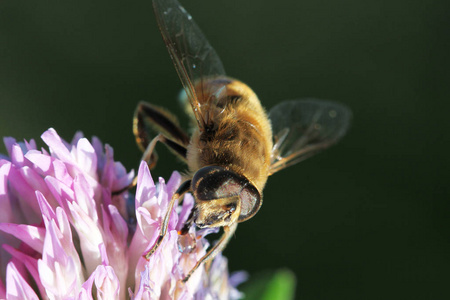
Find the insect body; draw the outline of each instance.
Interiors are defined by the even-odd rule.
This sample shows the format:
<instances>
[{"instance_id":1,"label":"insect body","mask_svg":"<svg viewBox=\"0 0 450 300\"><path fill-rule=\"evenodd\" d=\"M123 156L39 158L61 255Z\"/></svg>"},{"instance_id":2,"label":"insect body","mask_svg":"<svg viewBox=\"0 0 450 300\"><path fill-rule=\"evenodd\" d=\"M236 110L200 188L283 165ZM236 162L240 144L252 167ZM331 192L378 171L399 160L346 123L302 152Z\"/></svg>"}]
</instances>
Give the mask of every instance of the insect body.
<instances>
[{"instance_id":1,"label":"insect body","mask_svg":"<svg viewBox=\"0 0 450 300\"><path fill-rule=\"evenodd\" d=\"M187 152L187 160L189 168L193 176L193 185L194 195L197 200L196 225L217 226L227 226L239 221L249 218L256 213L261 204L261 192L267 180L270 164L272 148L272 137L271 128L268 118L257 97L249 87L238 81L225 78L218 78L205 83L214 86L218 81L224 87L222 91L212 103L210 99L199 99L199 106L212 105L207 111L204 122L203 130L195 130ZM222 199L219 201L210 201L214 199Z\"/></svg>"},{"instance_id":2,"label":"insect body","mask_svg":"<svg viewBox=\"0 0 450 300\"><path fill-rule=\"evenodd\" d=\"M144 102L140 103L136 111L134 121L134 132L138 144L144 152L143 158L152 166L156 163L155 143L163 142L170 150L187 163L189 170L189 178L178 189L172 198L161 228L160 237L145 257L150 257L158 247L167 232L170 213L174 205L187 192L192 192L195 199L195 206L182 234L193 224L199 227L224 227L224 233L220 239L184 278L185 282L203 262L211 259L224 248L239 223L252 217L262 205L262 191L269 175L306 158L338 141L345 133L349 124L351 113L345 106L328 101L308 99L282 102L266 113L255 93L244 83L226 76L220 59L186 10L175 0L153 0L155 14L164 40L185 90L185 100L190 103L192 117L195 127L191 138L181 129L175 116L161 108ZM159 132L153 139L151 131Z\"/></svg>"}]
</instances>

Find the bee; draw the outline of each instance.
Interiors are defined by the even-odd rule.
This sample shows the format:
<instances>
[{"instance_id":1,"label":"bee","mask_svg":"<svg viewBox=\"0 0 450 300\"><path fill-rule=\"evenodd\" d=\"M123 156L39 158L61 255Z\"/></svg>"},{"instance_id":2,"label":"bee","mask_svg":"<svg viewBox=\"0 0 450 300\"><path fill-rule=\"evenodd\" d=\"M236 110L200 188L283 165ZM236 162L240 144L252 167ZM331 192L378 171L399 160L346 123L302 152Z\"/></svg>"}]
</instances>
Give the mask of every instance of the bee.
<instances>
[{"instance_id":1,"label":"bee","mask_svg":"<svg viewBox=\"0 0 450 300\"><path fill-rule=\"evenodd\" d=\"M275 106L267 113L252 89L242 82L227 76L220 59L190 15L177 0L153 0L153 6L159 28L185 91L183 98L190 107L189 114L195 127L191 136L181 128L177 119L173 114L155 105L143 102L139 103L134 116L133 130L138 146L144 151L143 158L152 168L158 159L154 148L157 142L163 143L188 166L187 180L182 183L171 199L167 212L161 226L160 236L149 252L145 255L147 259L155 252L166 234L170 215L175 203L179 202L188 191L195 197L195 205L189 218L180 234L186 234L190 226L204 227L223 227L223 234L219 240L184 278L184 283L202 263L212 260L216 254L222 251L235 231L238 223L248 220L256 214L262 205L262 192L269 176L287 167L299 162L337 142L347 131L351 117L351 111L343 105L328 101L311 99L286 101ZM158 133L154 138L152 132Z\"/></svg>"}]
</instances>

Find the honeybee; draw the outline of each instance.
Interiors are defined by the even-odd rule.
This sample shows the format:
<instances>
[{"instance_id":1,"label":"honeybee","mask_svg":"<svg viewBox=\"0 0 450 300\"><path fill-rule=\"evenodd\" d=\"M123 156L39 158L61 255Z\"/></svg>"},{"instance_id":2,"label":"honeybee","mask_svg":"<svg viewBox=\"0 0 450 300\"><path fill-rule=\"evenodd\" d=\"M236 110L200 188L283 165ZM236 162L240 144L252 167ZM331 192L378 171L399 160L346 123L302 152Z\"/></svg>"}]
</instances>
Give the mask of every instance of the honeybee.
<instances>
[{"instance_id":1,"label":"honeybee","mask_svg":"<svg viewBox=\"0 0 450 300\"><path fill-rule=\"evenodd\" d=\"M183 85L185 93L184 98L191 107L190 114L195 127L191 137L180 127L176 117L167 111L152 104L141 102L136 109L133 124L133 130L138 146L144 151L143 158L153 168L157 159L154 147L157 142L163 143L188 165L188 178L178 189L173 196L162 224L159 238L145 257L149 258L161 243L167 231L171 211L185 193L191 192L196 200L190 217L180 234L186 234L190 226L195 225L200 228L211 227L223 227L224 233L220 239L183 279L184 283L201 264L212 259L224 248L235 231L238 223L248 220L256 214L262 205L262 192L269 176L314 154L337 142L346 132L350 122L351 112L346 106L332 102L312 99L288 101L278 104L267 113L252 89L242 82L226 76L222 62L190 15L177 0L153 0L153 7L162 36ZM156 130L157 136L151 138Z\"/></svg>"}]
</instances>

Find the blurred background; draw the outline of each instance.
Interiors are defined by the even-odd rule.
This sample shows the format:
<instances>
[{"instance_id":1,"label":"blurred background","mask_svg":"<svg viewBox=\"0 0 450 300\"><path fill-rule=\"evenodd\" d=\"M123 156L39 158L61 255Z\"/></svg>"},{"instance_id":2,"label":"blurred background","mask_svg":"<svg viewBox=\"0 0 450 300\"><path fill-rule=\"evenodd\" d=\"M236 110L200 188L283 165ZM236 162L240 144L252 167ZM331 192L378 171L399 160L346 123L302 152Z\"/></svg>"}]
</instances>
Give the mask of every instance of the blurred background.
<instances>
[{"instance_id":1,"label":"blurred background","mask_svg":"<svg viewBox=\"0 0 450 300\"><path fill-rule=\"evenodd\" d=\"M255 0L186 0L181 2L193 16L221 57L228 74L250 84L268 109L284 99L311 97L336 100L351 106L354 116L351 131L338 145L302 163L276 174L270 179L264 192L264 206L253 219L241 224L225 253L232 271L247 270L252 277L262 271L288 267L297 277L296 298L301 299L446 299L450 298L449 173L450 59L450 18L448 1L393 0L389 1L349 0L281 0L275 1ZM131 132L132 117L137 101L144 100L167 107L178 115L183 114L175 99L181 86L157 28L150 1L127 2L111 0L85 1L0 1L0 135L37 140L46 128L53 127L69 142L78 129L88 137L95 135L115 149L115 157L129 169L137 169L140 155ZM163 146L159 146L160 163L152 175L168 177L172 170L185 170Z\"/></svg>"}]
</instances>

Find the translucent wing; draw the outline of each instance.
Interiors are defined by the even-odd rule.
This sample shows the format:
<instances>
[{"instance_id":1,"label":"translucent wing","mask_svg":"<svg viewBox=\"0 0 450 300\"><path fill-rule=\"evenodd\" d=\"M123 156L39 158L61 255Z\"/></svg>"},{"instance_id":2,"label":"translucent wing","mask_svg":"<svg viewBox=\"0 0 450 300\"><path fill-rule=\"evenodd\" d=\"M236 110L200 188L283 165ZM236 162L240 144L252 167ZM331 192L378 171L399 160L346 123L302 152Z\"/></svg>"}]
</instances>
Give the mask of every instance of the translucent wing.
<instances>
[{"instance_id":1,"label":"translucent wing","mask_svg":"<svg viewBox=\"0 0 450 300\"><path fill-rule=\"evenodd\" d=\"M298 100L282 102L271 109L269 113L269 117L272 123L272 128L274 139L274 145L272 153L270 175L286 167L301 161L330 146L335 143L344 136L349 126L351 118L351 113L350 109L343 105L334 102L314 99L306 99L304 100Z\"/></svg>"},{"instance_id":2,"label":"translucent wing","mask_svg":"<svg viewBox=\"0 0 450 300\"><path fill-rule=\"evenodd\" d=\"M202 106L198 99L205 96L199 94L213 95L220 92L221 88L226 85L210 87L216 89L211 91L205 91L202 81L211 78L225 76L225 72L221 61L216 52L209 43L190 15L180 4L177 0L153 0L153 5L157 21L163 38L192 107L193 112L198 124L199 128L202 129L205 123L204 119L205 111L202 112ZM208 109L204 107L203 110Z\"/></svg>"}]
</instances>

